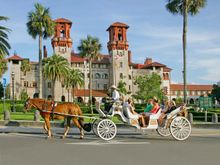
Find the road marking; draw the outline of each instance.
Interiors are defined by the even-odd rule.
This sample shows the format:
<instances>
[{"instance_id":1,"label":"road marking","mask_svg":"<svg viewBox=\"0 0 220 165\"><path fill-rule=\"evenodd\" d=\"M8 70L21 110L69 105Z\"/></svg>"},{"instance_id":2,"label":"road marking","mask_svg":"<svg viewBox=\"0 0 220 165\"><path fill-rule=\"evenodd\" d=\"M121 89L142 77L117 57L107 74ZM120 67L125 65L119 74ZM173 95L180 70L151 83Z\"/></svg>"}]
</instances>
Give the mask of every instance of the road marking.
<instances>
[{"instance_id":1,"label":"road marking","mask_svg":"<svg viewBox=\"0 0 220 165\"><path fill-rule=\"evenodd\" d=\"M102 141L98 140L100 141L85 142L75 142L67 143L65 144L74 145L93 145L97 146L106 145L143 145L150 144L150 142L138 142L122 141L116 140L106 141Z\"/></svg>"}]
</instances>

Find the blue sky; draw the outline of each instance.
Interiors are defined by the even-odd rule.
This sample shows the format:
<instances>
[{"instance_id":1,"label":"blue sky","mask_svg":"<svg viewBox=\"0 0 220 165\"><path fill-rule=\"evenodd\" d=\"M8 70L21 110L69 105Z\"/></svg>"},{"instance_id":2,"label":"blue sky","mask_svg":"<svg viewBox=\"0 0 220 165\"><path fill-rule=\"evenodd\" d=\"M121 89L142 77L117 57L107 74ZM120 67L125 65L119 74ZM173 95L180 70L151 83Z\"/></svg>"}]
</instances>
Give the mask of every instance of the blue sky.
<instances>
[{"instance_id":1,"label":"blue sky","mask_svg":"<svg viewBox=\"0 0 220 165\"><path fill-rule=\"evenodd\" d=\"M106 31L110 24L117 22L127 23L130 27L127 32L127 36L132 54L132 61L138 63L143 63L147 56L156 61L162 63L173 69L172 74L172 81L176 83L182 83L182 45L181 41L182 33L182 17L170 14L165 8L166 0L158 0L154 1L150 0L65 0L41 0L37 1L31 0L18 0L20 1L9 0L5 1L1 0L1 15L7 16L11 19L3 24L12 30L9 36L9 41L12 48L10 51L11 56L15 52L22 57L29 58L33 61L37 61L38 57L38 41L31 38L27 33L26 25L28 12L34 9L34 3L39 2L45 6L50 8L51 15L53 19L62 17L73 21L71 35L73 42L73 49L76 53L80 39L84 38L89 34L98 37L103 46L101 51L104 55L108 53L107 49L108 35ZM189 17L188 23L187 70L187 81L190 83L205 84L213 84L220 80L220 9L220 0L209 0L206 8L202 9L199 14L193 17ZM50 43L50 39L43 41L47 47L49 55L52 54L52 48Z\"/></svg>"}]
</instances>

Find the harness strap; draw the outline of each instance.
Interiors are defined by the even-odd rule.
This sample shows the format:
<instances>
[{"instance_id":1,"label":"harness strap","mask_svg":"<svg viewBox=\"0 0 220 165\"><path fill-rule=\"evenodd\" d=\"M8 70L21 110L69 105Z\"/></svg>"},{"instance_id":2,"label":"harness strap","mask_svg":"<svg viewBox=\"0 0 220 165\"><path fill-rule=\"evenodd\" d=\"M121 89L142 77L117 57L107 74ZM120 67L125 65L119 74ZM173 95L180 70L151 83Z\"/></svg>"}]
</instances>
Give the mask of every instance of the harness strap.
<instances>
[{"instance_id":1,"label":"harness strap","mask_svg":"<svg viewBox=\"0 0 220 165\"><path fill-rule=\"evenodd\" d=\"M52 122L54 119L54 110L56 106L56 104L53 100L52 102L52 112L51 116L52 118Z\"/></svg>"}]
</instances>

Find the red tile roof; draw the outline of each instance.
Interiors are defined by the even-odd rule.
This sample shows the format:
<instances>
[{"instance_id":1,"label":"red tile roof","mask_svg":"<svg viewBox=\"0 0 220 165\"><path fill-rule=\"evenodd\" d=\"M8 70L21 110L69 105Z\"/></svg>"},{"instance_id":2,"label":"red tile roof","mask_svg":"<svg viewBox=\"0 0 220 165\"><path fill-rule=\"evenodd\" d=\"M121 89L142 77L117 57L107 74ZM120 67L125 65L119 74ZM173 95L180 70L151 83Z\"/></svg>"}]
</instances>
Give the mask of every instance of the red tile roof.
<instances>
[{"instance_id":1,"label":"red tile roof","mask_svg":"<svg viewBox=\"0 0 220 165\"><path fill-rule=\"evenodd\" d=\"M212 85L201 85L197 84L199 85L193 84L188 84L187 86L187 90L190 91L210 91L214 88L213 87ZM170 84L170 90L173 91L183 91L183 84Z\"/></svg>"},{"instance_id":2,"label":"red tile roof","mask_svg":"<svg viewBox=\"0 0 220 165\"><path fill-rule=\"evenodd\" d=\"M80 55L73 52L71 54L71 62L74 63L84 63L85 60L88 60L88 58L81 57ZM108 64L110 63L110 58L109 60L110 56L108 55L100 55L100 59L95 59L94 58L93 63L97 63Z\"/></svg>"},{"instance_id":3,"label":"red tile roof","mask_svg":"<svg viewBox=\"0 0 220 165\"><path fill-rule=\"evenodd\" d=\"M101 90L92 90L92 96L97 97L107 97L107 91ZM82 97L86 96L87 98L89 95L89 90L80 89L76 89L78 90L75 90L75 96Z\"/></svg>"},{"instance_id":4,"label":"red tile roof","mask_svg":"<svg viewBox=\"0 0 220 165\"><path fill-rule=\"evenodd\" d=\"M106 30L108 31L110 27L125 27L126 29L130 27L127 25L127 24L119 22L114 22L116 23L111 24L109 28Z\"/></svg>"},{"instance_id":5,"label":"red tile roof","mask_svg":"<svg viewBox=\"0 0 220 165\"><path fill-rule=\"evenodd\" d=\"M142 68L145 69L155 67L166 67L166 65L156 62L152 62L152 63L146 65Z\"/></svg>"},{"instance_id":6,"label":"red tile roof","mask_svg":"<svg viewBox=\"0 0 220 165\"><path fill-rule=\"evenodd\" d=\"M165 72L169 72L173 69L166 67L164 67L163 71Z\"/></svg>"},{"instance_id":7,"label":"red tile roof","mask_svg":"<svg viewBox=\"0 0 220 165\"><path fill-rule=\"evenodd\" d=\"M10 61L11 60L22 60L24 59L19 56L15 54L14 55L6 59Z\"/></svg>"},{"instance_id":8,"label":"red tile roof","mask_svg":"<svg viewBox=\"0 0 220 165\"><path fill-rule=\"evenodd\" d=\"M69 20L64 18L57 18L59 19L55 19L54 22L58 23L62 22L63 23L68 23L72 24L73 23Z\"/></svg>"}]
</instances>

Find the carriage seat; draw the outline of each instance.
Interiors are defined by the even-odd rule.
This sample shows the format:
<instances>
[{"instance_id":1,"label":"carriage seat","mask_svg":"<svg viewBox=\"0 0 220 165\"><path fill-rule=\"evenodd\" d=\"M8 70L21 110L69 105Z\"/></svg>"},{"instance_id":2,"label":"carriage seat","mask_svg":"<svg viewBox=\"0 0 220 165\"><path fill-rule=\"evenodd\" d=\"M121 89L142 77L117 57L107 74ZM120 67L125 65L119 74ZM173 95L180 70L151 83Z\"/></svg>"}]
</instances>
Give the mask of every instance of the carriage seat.
<instances>
[{"instance_id":1,"label":"carriage seat","mask_svg":"<svg viewBox=\"0 0 220 165\"><path fill-rule=\"evenodd\" d=\"M162 111L161 107L157 112L156 114L150 114L150 119L156 119L157 120L160 116Z\"/></svg>"}]
</instances>

